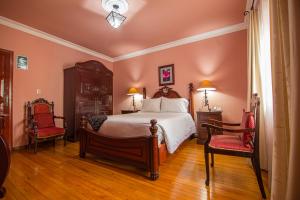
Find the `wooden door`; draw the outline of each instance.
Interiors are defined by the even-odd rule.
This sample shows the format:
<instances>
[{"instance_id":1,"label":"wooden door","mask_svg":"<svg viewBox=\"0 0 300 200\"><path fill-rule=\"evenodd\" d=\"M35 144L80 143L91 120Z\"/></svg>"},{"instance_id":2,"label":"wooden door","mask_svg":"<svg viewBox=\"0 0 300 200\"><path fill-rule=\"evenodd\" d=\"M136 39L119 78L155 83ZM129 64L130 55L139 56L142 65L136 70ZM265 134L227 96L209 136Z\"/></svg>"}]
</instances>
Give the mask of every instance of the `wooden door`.
<instances>
[{"instance_id":1,"label":"wooden door","mask_svg":"<svg viewBox=\"0 0 300 200\"><path fill-rule=\"evenodd\" d=\"M4 129L2 133L2 136L5 142L6 142L10 149L12 148L12 85L13 75L12 77L13 69L13 52L8 50L0 49L0 116L4 116Z\"/></svg>"}]
</instances>

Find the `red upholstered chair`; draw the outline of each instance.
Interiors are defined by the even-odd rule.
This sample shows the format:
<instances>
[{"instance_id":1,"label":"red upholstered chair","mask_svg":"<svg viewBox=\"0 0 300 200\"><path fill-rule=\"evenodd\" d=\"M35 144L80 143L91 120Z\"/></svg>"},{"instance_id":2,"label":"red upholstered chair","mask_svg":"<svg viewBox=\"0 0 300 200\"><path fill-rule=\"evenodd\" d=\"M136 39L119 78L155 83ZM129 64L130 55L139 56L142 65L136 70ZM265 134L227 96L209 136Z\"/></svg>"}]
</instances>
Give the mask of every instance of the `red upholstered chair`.
<instances>
[{"instance_id":1,"label":"red upholstered chair","mask_svg":"<svg viewBox=\"0 0 300 200\"><path fill-rule=\"evenodd\" d=\"M260 101L258 95L253 93L251 101L250 112L243 111L243 116L241 124L236 124L221 122L223 121L210 120L210 123L203 123L202 126L207 128L208 138L204 145L204 150L206 169L206 184L208 187L210 175L209 170L209 152L211 155L211 167L215 166L214 165L214 154L219 154L235 156L243 157L247 157L251 159L252 163L257 179L260 190L263 198L266 198L266 196L262 180L261 174L259 154L259 128L260 106ZM227 134L218 135L212 134L217 131L227 132ZM228 127L230 126L242 126L234 129Z\"/></svg>"},{"instance_id":2,"label":"red upholstered chair","mask_svg":"<svg viewBox=\"0 0 300 200\"><path fill-rule=\"evenodd\" d=\"M29 141L28 144L28 150L34 141L34 151L36 154L37 150L38 142L48 140L53 140L53 144L55 145L56 138L60 137L64 137L64 145L66 145L66 138L65 133L66 127L65 118L54 115L54 102L49 103L46 99L40 98L26 104L27 120L27 128ZM64 128L56 127L54 119L58 118L63 120Z\"/></svg>"}]
</instances>

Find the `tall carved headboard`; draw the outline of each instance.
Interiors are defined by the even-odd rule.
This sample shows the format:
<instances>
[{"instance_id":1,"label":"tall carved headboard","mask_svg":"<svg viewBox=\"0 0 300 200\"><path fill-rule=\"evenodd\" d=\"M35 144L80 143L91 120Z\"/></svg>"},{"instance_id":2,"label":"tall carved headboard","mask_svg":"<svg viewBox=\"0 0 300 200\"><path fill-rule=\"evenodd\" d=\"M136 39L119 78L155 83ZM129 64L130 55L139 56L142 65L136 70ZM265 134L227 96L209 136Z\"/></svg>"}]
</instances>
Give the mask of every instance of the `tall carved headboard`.
<instances>
[{"instance_id":1,"label":"tall carved headboard","mask_svg":"<svg viewBox=\"0 0 300 200\"><path fill-rule=\"evenodd\" d=\"M165 86L163 87L162 87L154 94L152 98L158 98L162 97L171 98L182 98L182 96L180 94L172 89L172 88ZM188 85L189 93L189 112L193 118L194 120L194 105L193 92L194 90L193 83L191 83ZM146 96L146 88L143 88L143 97L145 100Z\"/></svg>"}]
</instances>

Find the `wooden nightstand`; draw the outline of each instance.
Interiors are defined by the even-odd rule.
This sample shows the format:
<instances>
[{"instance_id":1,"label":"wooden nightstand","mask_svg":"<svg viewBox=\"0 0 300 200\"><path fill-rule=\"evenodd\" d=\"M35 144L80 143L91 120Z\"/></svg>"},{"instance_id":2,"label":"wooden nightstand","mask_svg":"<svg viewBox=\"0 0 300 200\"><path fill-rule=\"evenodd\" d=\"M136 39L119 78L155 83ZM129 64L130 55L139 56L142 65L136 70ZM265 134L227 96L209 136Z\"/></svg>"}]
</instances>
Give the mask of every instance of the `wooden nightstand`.
<instances>
[{"instance_id":1,"label":"wooden nightstand","mask_svg":"<svg viewBox=\"0 0 300 200\"><path fill-rule=\"evenodd\" d=\"M201 127L202 122L203 123L208 122L208 119L213 119L217 120L222 121L222 111L211 111L213 112L198 111L197 114L197 130L198 134L197 143L200 144L204 144L204 143L207 139L208 136L207 129L203 127Z\"/></svg>"},{"instance_id":2,"label":"wooden nightstand","mask_svg":"<svg viewBox=\"0 0 300 200\"><path fill-rule=\"evenodd\" d=\"M126 114L135 113L139 111L140 110L134 110L136 111L132 110L121 110L121 111L122 114Z\"/></svg>"}]
</instances>

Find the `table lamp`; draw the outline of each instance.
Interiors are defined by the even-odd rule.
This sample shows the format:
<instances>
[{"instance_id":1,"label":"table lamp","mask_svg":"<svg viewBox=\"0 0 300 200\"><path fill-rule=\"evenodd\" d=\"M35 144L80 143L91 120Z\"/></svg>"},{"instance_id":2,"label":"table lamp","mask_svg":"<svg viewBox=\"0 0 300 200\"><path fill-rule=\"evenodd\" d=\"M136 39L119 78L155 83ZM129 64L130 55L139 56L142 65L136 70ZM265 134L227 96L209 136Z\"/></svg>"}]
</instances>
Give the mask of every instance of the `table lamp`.
<instances>
[{"instance_id":1,"label":"table lamp","mask_svg":"<svg viewBox=\"0 0 300 200\"><path fill-rule=\"evenodd\" d=\"M127 94L133 97L133 106L134 112L136 110L135 101L135 95L138 94L139 94L137 89L133 87L129 89Z\"/></svg>"},{"instance_id":2,"label":"table lamp","mask_svg":"<svg viewBox=\"0 0 300 200\"><path fill-rule=\"evenodd\" d=\"M204 91L205 93L205 106L209 106L208 107L209 112L211 112L211 107L210 109L207 95L207 91L214 91L217 89L214 86L211 82L212 81L206 80L202 80L204 81L200 82L199 89L198 87L197 91Z\"/></svg>"}]
</instances>

